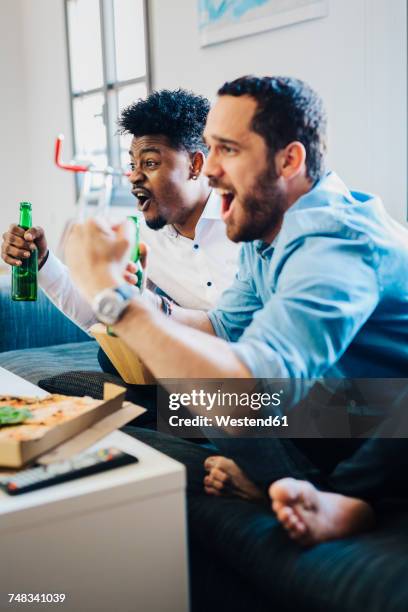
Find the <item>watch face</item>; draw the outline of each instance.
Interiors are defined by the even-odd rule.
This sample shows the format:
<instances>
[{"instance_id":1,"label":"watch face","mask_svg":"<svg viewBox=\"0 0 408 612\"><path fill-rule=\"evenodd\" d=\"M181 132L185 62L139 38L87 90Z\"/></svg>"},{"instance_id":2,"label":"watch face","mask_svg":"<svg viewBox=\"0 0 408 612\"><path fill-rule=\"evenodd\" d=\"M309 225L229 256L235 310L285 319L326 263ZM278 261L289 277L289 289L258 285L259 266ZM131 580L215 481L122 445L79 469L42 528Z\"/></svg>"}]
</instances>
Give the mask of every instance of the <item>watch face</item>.
<instances>
[{"instance_id":1,"label":"watch face","mask_svg":"<svg viewBox=\"0 0 408 612\"><path fill-rule=\"evenodd\" d=\"M107 325L112 325L117 322L124 307L124 300L113 292L109 292L109 294L101 296L98 303L96 312L98 319Z\"/></svg>"},{"instance_id":2,"label":"watch face","mask_svg":"<svg viewBox=\"0 0 408 612\"><path fill-rule=\"evenodd\" d=\"M118 314L120 309L119 307L120 305L110 297L104 297L101 301L99 308L100 314L107 318L111 319L115 319Z\"/></svg>"},{"instance_id":3,"label":"watch face","mask_svg":"<svg viewBox=\"0 0 408 612\"><path fill-rule=\"evenodd\" d=\"M99 293L95 298L93 304L93 310L97 318L103 323L107 325L113 325L119 320L122 314L136 293L135 288L127 284L113 289L106 289Z\"/></svg>"}]
</instances>

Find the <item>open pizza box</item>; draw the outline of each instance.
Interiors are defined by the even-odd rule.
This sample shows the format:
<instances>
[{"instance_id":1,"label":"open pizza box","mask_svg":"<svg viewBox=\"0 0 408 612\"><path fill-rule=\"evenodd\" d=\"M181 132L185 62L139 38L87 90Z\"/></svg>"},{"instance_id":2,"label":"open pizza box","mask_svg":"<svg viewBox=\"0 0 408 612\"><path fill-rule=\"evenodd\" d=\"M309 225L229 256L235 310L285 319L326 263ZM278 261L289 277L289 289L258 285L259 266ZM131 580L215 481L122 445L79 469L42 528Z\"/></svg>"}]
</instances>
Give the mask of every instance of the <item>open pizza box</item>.
<instances>
[{"instance_id":1,"label":"open pizza box","mask_svg":"<svg viewBox=\"0 0 408 612\"><path fill-rule=\"evenodd\" d=\"M91 327L89 331L96 340L110 360L124 381L129 384L140 384L142 385L155 384L156 380L152 374L138 358L135 354L120 338L108 334L106 330L106 326L99 322Z\"/></svg>"},{"instance_id":2,"label":"open pizza box","mask_svg":"<svg viewBox=\"0 0 408 612\"><path fill-rule=\"evenodd\" d=\"M35 459L38 463L47 464L68 459L78 453L93 445L97 441L142 414L146 409L129 402L123 402L127 390L114 384L104 383L104 399L95 406L69 420L50 427L41 437L32 440L0 439L0 471L20 468Z\"/></svg>"}]
</instances>

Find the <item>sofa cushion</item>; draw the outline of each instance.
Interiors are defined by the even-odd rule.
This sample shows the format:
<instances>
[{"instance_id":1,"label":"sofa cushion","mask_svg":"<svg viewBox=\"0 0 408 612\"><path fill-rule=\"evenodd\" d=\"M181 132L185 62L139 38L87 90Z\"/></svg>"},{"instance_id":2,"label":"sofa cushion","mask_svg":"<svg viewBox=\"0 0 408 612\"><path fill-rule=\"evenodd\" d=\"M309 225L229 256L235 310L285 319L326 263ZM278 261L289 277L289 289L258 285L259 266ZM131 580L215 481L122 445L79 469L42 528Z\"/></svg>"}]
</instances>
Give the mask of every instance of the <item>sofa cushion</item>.
<instances>
[{"instance_id":1,"label":"sofa cushion","mask_svg":"<svg viewBox=\"0 0 408 612\"><path fill-rule=\"evenodd\" d=\"M101 371L97 357L99 347L95 340L85 342L77 342L39 348L16 350L0 353L0 366L1 366L37 385L39 380L59 374L67 371L80 370L86 370Z\"/></svg>"},{"instance_id":2,"label":"sofa cushion","mask_svg":"<svg viewBox=\"0 0 408 612\"><path fill-rule=\"evenodd\" d=\"M376 529L371 532L342 540L329 542L305 549L292 542L277 521L269 507L263 508L252 503L230 498L211 498L207 496L198 496L189 499L189 518L193 541L219 560L221 564L234 571L248 584L253 593L264 598L266 610L291 610L320 612L354 612L358 610L367 610L371 612L396 611L405 612L408 608L408 583L406 579L408 571L408 512L402 508L398 513L391 511L382 515Z\"/></svg>"},{"instance_id":3,"label":"sofa cushion","mask_svg":"<svg viewBox=\"0 0 408 612\"><path fill-rule=\"evenodd\" d=\"M37 301L33 302L16 302L10 299L10 276L0 276L0 352L28 348L40 347L48 345L58 345L62 343L71 342L89 341L90 337L61 312L54 305L43 292L39 290Z\"/></svg>"},{"instance_id":4,"label":"sofa cushion","mask_svg":"<svg viewBox=\"0 0 408 612\"><path fill-rule=\"evenodd\" d=\"M103 390L105 382L122 386L126 385L121 378L117 376L103 372L85 371L77 371L75 370L62 373L39 381L39 386L50 393L54 393L68 395L89 396L98 399L103 399Z\"/></svg>"}]
</instances>

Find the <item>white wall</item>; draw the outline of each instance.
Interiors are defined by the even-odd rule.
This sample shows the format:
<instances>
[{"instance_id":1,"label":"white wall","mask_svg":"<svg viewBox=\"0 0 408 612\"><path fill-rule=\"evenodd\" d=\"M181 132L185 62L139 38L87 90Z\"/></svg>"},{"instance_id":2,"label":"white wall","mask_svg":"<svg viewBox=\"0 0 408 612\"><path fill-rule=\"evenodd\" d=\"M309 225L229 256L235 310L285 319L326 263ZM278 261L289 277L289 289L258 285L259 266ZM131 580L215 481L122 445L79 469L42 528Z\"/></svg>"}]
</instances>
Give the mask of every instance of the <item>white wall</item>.
<instances>
[{"instance_id":1,"label":"white wall","mask_svg":"<svg viewBox=\"0 0 408 612\"><path fill-rule=\"evenodd\" d=\"M183 86L214 98L216 90L224 81L246 73L267 74L288 74L308 80L324 96L330 117L330 163L351 186L380 193L391 213L400 220L405 220L407 205L406 182L406 138L407 130L406 107L406 0L330 0L329 18L304 23L201 49L198 36L197 0L150 0L153 82L155 88ZM51 245L55 247L65 221L72 214L75 195L72 177L53 166L53 141L60 130L66 134L66 158L71 156L69 97L65 42L63 0L0 0L0 76L2 87L0 110L1 231L18 217L18 200L28 199L33 202L35 223L45 226Z\"/></svg>"},{"instance_id":2,"label":"white wall","mask_svg":"<svg viewBox=\"0 0 408 612\"><path fill-rule=\"evenodd\" d=\"M72 154L67 58L65 44L65 33L63 4L61 0L23 0L23 34L27 97L27 106L28 126L27 131L30 166L30 199L33 203L34 223L45 227L50 244L55 248L66 219L74 213L75 191L72 176L56 167L53 162L53 150L55 137L61 132L66 136L65 146L68 157Z\"/></svg>"},{"instance_id":3,"label":"white wall","mask_svg":"<svg viewBox=\"0 0 408 612\"><path fill-rule=\"evenodd\" d=\"M11 222L18 222L18 201L23 200L32 201L34 224L45 226L51 247L55 247L66 219L73 214L75 195L73 177L56 168L53 163L53 149L55 137L62 131L66 136L66 156L72 155L69 98L68 73L66 57L63 0L0 0L0 74L1 82L5 83L9 96L2 96L0 100L1 141L0 162L3 176L2 187L1 231Z\"/></svg>"},{"instance_id":4,"label":"white wall","mask_svg":"<svg viewBox=\"0 0 408 612\"><path fill-rule=\"evenodd\" d=\"M30 194L29 163L27 151L27 134L26 92L23 68L23 54L21 46L22 33L21 16L21 0L16 0L12 2L6 2L1 6L0 25L0 80L1 86L0 109L0 169L1 191L0 202L1 220L0 235L9 224L18 220L18 200L28 199Z\"/></svg>"},{"instance_id":5,"label":"white wall","mask_svg":"<svg viewBox=\"0 0 408 612\"><path fill-rule=\"evenodd\" d=\"M400 220L405 220L407 211L406 171L407 167L406 146L407 137L406 98L407 71L406 56L406 0L329 0L330 13L327 18L302 23L205 48L199 46L197 6L196 0L151 0L152 56L154 84L156 88L183 86L213 98L217 88L225 81L249 73L260 75L275 74L286 74L307 80L324 98L329 116L329 163L350 186L381 194L389 211Z\"/></svg>"}]
</instances>

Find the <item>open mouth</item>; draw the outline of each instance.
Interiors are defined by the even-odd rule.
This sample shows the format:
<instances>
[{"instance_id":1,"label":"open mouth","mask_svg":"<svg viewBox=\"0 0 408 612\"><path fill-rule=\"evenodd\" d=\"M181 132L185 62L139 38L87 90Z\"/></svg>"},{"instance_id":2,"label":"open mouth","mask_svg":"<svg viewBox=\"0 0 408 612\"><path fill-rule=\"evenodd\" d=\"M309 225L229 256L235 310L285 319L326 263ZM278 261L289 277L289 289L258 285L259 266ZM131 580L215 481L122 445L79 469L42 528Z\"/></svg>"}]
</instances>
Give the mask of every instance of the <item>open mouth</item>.
<instances>
[{"instance_id":1,"label":"open mouth","mask_svg":"<svg viewBox=\"0 0 408 612\"><path fill-rule=\"evenodd\" d=\"M233 192L222 189L218 189L217 191L221 197L221 215L224 222L230 216L235 195Z\"/></svg>"},{"instance_id":2,"label":"open mouth","mask_svg":"<svg viewBox=\"0 0 408 612\"><path fill-rule=\"evenodd\" d=\"M132 190L133 195L137 198L138 202L138 207L141 212L146 212L148 209L150 205L152 197L152 195L148 190L140 188L135 188L137 189Z\"/></svg>"}]
</instances>

